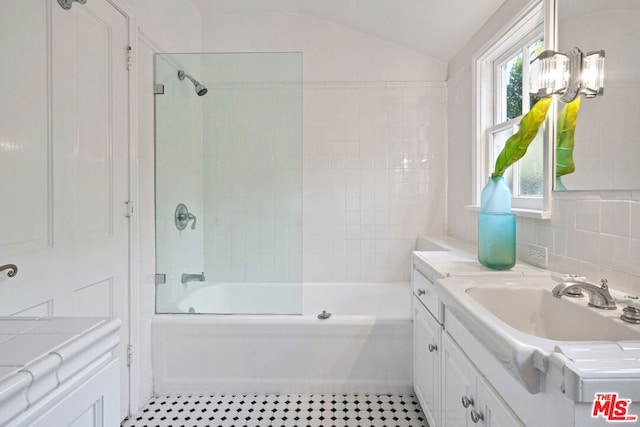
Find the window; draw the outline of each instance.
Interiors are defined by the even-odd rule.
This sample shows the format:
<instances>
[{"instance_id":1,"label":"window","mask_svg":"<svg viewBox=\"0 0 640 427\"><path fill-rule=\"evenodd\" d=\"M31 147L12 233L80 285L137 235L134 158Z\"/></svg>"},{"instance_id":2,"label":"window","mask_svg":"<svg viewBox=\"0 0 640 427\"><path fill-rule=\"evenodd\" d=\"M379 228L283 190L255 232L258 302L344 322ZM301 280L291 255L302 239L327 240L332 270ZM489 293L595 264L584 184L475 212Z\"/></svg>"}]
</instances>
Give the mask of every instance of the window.
<instances>
[{"instance_id":1,"label":"window","mask_svg":"<svg viewBox=\"0 0 640 427\"><path fill-rule=\"evenodd\" d=\"M476 83L476 101L475 119L477 134L477 140L475 148L476 158L476 204L480 203L479 194L492 171L497 157L509 137L518 130L518 125L523 116L538 99L529 95L528 91L529 67L530 61L545 49L544 2L537 2L511 22L505 30L476 56L474 63ZM548 211L549 203L546 194L550 186L545 177L547 151L545 147L547 141L546 128L544 125L529 147L525 156L509 168L505 174L505 180L512 191L512 206L516 212L520 210L541 212Z\"/></svg>"}]
</instances>

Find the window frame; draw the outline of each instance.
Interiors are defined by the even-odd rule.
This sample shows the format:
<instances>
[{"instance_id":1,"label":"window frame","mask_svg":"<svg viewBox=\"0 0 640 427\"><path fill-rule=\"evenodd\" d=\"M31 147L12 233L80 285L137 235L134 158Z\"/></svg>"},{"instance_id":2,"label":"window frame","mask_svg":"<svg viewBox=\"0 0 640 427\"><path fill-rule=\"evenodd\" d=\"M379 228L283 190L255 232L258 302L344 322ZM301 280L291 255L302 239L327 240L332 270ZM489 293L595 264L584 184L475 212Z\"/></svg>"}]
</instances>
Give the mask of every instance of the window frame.
<instances>
[{"instance_id":1,"label":"window frame","mask_svg":"<svg viewBox=\"0 0 640 427\"><path fill-rule=\"evenodd\" d=\"M491 158L489 142L496 131L519 123L521 116L496 124L495 120L499 110L497 96L498 90L502 90L500 76L494 71L520 51L524 52L523 45L535 41L536 36L544 35L544 49L554 49L556 41L555 37L557 0L533 0L472 57L473 89L473 115L475 135L473 145L473 173L472 210L479 210L480 193L492 171L487 160ZM543 136L543 184L542 197L512 197L512 211L518 215L545 219L551 217L551 203L554 150L550 148L553 141L550 129L555 129L555 102L553 102L546 121ZM523 66L523 86L526 87L527 82ZM523 106L526 101L527 96L523 96ZM528 54L522 58L528 61Z\"/></svg>"}]
</instances>

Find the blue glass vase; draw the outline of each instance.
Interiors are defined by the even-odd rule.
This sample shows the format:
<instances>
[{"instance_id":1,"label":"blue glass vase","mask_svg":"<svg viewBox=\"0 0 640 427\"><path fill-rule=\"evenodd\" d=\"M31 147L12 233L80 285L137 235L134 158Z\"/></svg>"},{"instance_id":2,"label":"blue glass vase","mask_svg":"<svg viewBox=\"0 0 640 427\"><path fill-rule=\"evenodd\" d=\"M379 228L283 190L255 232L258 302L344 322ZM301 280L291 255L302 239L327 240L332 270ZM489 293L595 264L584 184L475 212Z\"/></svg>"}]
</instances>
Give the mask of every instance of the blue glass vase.
<instances>
[{"instance_id":1,"label":"blue glass vase","mask_svg":"<svg viewBox=\"0 0 640 427\"><path fill-rule=\"evenodd\" d=\"M497 270L509 270L516 264L516 222L515 215L511 213L511 194L502 176L490 178L482 192L480 213L478 217L478 259L481 264L490 269Z\"/></svg>"}]
</instances>

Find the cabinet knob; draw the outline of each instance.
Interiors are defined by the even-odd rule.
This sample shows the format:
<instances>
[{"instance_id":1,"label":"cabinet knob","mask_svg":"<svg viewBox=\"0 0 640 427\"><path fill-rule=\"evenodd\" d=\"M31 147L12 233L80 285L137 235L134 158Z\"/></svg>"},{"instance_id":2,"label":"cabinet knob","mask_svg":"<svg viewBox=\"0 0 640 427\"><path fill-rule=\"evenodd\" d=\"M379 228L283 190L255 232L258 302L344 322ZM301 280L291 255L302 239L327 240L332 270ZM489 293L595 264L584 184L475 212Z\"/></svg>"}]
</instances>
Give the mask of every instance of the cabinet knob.
<instances>
[{"instance_id":1,"label":"cabinet knob","mask_svg":"<svg viewBox=\"0 0 640 427\"><path fill-rule=\"evenodd\" d=\"M462 396L461 403L462 401L462 405L464 408L468 408L469 406L473 406L474 403L473 398L468 397L466 396Z\"/></svg>"},{"instance_id":2,"label":"cabinet knob","mask_svg":"<svg viewBox=\"0 0 640 427\"><path fill-rule=\"evenodd\" d=\"M437 345L431 344L429 344L428 347L429 352L433 352L437 350L438 349Z\"/></svg>"},{"instance_id":3,"label":"cabinet knob","mask_svg":"<svg viewBox=\"0 0 640 427\"><path fill-rule=\"evenodd\" d=\"M472 409L470 413L471 420L475 423L477 423L482 420L484 420L484 416L482 412L479 412L474 409Z\"/></svg>"},{"instance_id":4,"label":"cabinet knob","mask_svg":"<svg viewBox=\"0 0 640 427\"><path fill-rule=\"evenodd\" d=\"M426 294L426 291L423 289L418 289L417 293L419 297L420 296Z\"/></svg>"}]
</instances>

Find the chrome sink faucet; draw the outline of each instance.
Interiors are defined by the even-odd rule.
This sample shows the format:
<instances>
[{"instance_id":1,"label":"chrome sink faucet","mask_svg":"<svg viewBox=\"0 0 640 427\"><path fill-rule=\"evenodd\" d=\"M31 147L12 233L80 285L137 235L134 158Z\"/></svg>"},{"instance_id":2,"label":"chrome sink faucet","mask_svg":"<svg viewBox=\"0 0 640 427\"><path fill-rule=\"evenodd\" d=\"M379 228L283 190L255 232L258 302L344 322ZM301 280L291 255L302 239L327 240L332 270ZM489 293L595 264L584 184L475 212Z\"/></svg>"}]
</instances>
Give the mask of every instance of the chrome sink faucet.
<instances>
[{"instance_id":1,"label":"chrome sink faucet","mask_svg":"<svg viewBox=\"0 0 640 427\"><path fill-rule=\"evenodd\" d=\"M616 309L616 305L608 289L608 283L607 279L601 279L601 287L586 281L572 279L560 283L553 289L552 293L554 297L559 298L567 294L572 294L574 295L580 291L584 291L589 294L589 306L596 308L612 310Z\"/></svg>"}]
</instances>

